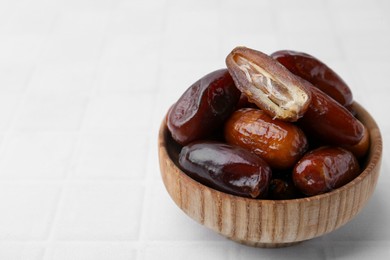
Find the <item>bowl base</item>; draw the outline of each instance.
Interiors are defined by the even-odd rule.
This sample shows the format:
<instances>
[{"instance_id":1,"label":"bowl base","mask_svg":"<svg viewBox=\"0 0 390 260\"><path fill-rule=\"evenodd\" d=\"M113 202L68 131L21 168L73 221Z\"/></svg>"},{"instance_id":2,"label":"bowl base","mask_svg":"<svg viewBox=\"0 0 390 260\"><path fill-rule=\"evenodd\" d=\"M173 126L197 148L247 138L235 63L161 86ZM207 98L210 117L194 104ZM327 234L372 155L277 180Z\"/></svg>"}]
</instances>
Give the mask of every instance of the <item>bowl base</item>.
<instances>
[{"instance_id":1,"label":"bowl base","mask_svg":"<svg viewBox=\"0 0 390 260\"><path fill-rule=\"evenodd\" d=\"M304 241L291 242L283 243L266 243L249 241L239 240L228 238L233 241L247 246L263 248L277 248L288 247L296 245Z\"/></svg>"}]
</instances>

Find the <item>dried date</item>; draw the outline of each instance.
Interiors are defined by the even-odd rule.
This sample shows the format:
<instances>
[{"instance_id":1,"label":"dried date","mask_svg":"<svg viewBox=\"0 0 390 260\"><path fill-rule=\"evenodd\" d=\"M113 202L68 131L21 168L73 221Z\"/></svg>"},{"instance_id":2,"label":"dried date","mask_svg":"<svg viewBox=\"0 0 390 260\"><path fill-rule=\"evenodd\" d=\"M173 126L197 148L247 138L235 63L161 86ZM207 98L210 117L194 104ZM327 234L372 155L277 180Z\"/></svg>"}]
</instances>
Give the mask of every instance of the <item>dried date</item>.
<instances>
[{"instance_id":1,"label":"dried date","mask_svg":"<svg viewBox=\"0 0 390 260\"><path fill-rule=\"evenodd\" d=\"M292 167L300 158L307 149L308 145L306 137L302 130L290 122L285 122L273 119L263 111L258 109L247 108L235 111L225 123L224 132L225 139L228 143L237 145L247 149L255 153L268 162L271 167L278 169L284 169Z\"/></svg>"},{"instance_id":2,"label":"dried date","mask_svg":"<svg viewBox=\"0 0 390 260\"><path fill-rule=\"evenodd\" d=\"M342 105L347 107L351 105L353 101L352 91L338 74L325 64L316 58L308 54L289 50L282 50L271 54L271 57L275 59L284 66L292 73L308 81L334 99Z\"/></svg>"},{"instance_id":3,"label":"dried date","mask_svg":"<svg viewBox=\"0 0 390 260\"><path fill-rule=\"evenodd\" d=\"M293 172L293 182L298 189L305 194L311 196L324 193L340 187L354 179L360 172L358 161L350 151L337 147L321 147L306 154L295 166Z\"/></svg>"},{"instance_id":4,"label":"dried date","mask_svg":"<svg viewBox=\"0 0 390 260\"><path fill-rule=\"evenodd\" d=\"M205 76L190 86L169 111L167 122L167 126L171 133L174 140L183 145L185 145L191 142L205 137L209 135L217 128L223 124L223 123L234 110L241 94L234 84L233 80L227 69L222 69L213 72Z\"/></svg>"},{"instance_id":5,"label":"dried date","mask_svg":"<svg viewBox=\"0 0 390 260\"><path fill-rule=\"evenodd\" d=\"M226 57L226 65L237 87L248 97L249 101L254 103L260 108L267 112L271 117L286 121L295 121L302 117L309 105L310 101L310 93L303 84L299 81L297 77L290 72L278 62L267 55L261 52L244 47L237 47Z\"/></svg>"},{"instance_id":6,"label":"dried date","mask_svg":"<svg viewBox=\"0 0 390 260\"><path fill-rule=\"evenodd\" d=\"M267 163L259 157L245 149L227 144L214 142L193 142L188 145L183 147L179 156L179 165L190 177L199 182L217 190L235 195L254 198L263 197L267 194L268 188L272 175L271 170Z\"/></svg>"}]
</instances>

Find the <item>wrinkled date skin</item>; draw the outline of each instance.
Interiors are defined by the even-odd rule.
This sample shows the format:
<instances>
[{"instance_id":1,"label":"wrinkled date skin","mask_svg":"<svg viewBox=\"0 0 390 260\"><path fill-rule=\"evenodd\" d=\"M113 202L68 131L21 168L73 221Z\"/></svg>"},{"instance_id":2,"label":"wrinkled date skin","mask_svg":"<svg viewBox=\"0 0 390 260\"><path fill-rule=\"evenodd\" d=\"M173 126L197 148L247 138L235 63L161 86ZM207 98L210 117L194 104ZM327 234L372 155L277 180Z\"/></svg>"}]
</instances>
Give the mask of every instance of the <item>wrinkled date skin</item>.
<instances>
[{"instance_id":1,"label":"wrinkled date skin","mask_svg":"<svg viewBox=\"0 0 390 260\"><path fill-rule=\"evenodd\" d=\"M244 197L259 198L266 196L272 175L271 170L266 162L254 154L242 148L222 143L212 142L202 142L198 141L183 147L179 156L179 165L190 177L210 187L220 191Z\"/></svg>"},{"instance_id":2,"label":"wrinkled date skin","mask_svg":"<svg viewBox=\"0 0 390 260\"><path fill-rule=\"evenodd\" d=\"M288 180L280 179L272 179L270 183L269 192L269 199L279 200L283 200L299 198L302 197L302 193L296 188L292 181Z\"/></svg>"},{"instance_id":3,"label":"wrinkled date skin","mask_svg":"<svg viewBox=\"0 0 390 260\"><path fill-rule=\"evenodd\" d=\"M310 91L300 82L298 77L293 74L278 62L269 56L261 52L244 47L237 47L226 57L226 65L237 87L243 93L247 96L250 102L254 103L272 117L285 121L289 121L293 122L298 120L304 114L308 107L310 102Z\"/></svg>"},{"instance_id":4,"label":"wrinkled date skin","mask_svg":"<svg viewBox=\"0 0 390 260\"><path fill-rule=\"evenodd\" d=\"M351 152L338 147L322 147L308 153L298 162L293 171L293 181L296 187L303 193L310 196L321 194L340 187L351 181L359 174L360 170L359 165L357 160Z\"/></svg>"},{"instance_id":5,"label":"wrinkled date skin","mask_svg":"<svg viewBox=\"0 0 390 260\"><path fill-rule=\"evenodd\" d=\"M354 145L360 142L364 134L364 127L361 122L352 115L348 110L326 94L317 88L311 86L312 96L312 100L310 105L304 116L303 116L299 122L300 125L306 133L310 135L314 138L319 138L328 144L332 144L341 146L350 145Z\"/></svg>"},{"instance_id":6,"label":"wrinkled date skin","mask_svg":"<svg viewBox=\"0 0 390 260\"><path fill-rule=\"evenodd\" d=\"M350 106L353 101L352 91L339 75L337 74L325 64L316 58L308 54L289 50L282 50L271 54L271 57L275 59L284 66L292 73L308 81L328 95L344 106Z\"/></svg>"},{"instance_id":7,"label":"wrinkled date skin","mask_svg":"<svg viewBox=\"0 0 390 260\"><path fill-rule=\"evenodd\" d=\"M234 112L225 124L224 133L225 138L228 143L237 145L247 149L255 153L265 160L272 168L281 169L291 168L301 157L308 147L307 139L303 131L293 124L288 122L284 122L279 120L274 120L262 110L249 108L245 108Z\"/></svg>"},{"instance_id":8,"label":"wrinkled date skin","mask_svg":"<svg viewBox=\"0 0 390 260\"><path fill-rule=\"evenodd\" d=\"M213 72L205 76L189 87L186 91L173 106L169 112L167 120L167 126L171 133L174 140L183 145L210 135L217 127L221 126L228 116L233 112L241 94L234 84L233 80L227 69L222 69Z\"/></svg>"}]
</instances>

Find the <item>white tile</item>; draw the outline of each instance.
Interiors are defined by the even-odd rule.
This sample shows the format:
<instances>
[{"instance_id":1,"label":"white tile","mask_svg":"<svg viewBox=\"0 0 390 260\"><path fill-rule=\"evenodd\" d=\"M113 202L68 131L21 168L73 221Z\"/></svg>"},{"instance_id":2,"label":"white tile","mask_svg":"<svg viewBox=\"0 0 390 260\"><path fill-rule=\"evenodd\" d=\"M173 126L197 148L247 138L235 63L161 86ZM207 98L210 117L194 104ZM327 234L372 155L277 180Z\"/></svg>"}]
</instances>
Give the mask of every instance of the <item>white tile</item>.
<instances>
[{"instance_id":1,"label":"white tile","mask_svg":"<svg viewBox=\"0 0 390 260\"><path fill-rule=\"evenodd\" d=\"M167 5L172 3L174 1L162 0L150 0L146 1L142 0L133 0L131 1L120 1L116 6L115 10L130 9L132 8L137 9L146 10L150 8L163 8Z\"/></svg>"},{"instance_id":2,"label":"white tile","mask_svg":"<svg viewBox=\"0 0 390 260\"><path fill-rule=\"evenodd\" d=\"M149 34L158 35L162 33L164 28L163 15L164 15L163 8L155 5L141 6L134 5L126 8L119 8L111 14L112 18L107 31L111 34L141 35ZM130 0L126 2L131 3Z\"/></svg>"},{"instance_id":3,"label":"white tile","mask_svg":"<svg viewBox=\"0 0 390 260\"><path fill-rule=\"evenodd\" d=\"M178 33L179 39L181 33L197 36L207 35L208 36L213 34L216 35L219 24L217 13L215 10L210 10L206 9L202 10L188 10L178 9L173 7L173 8L168 9L168 12L165 23L165 33L169 34L169 35L173 34ZM199 38L200 41L198 43L202 41L207 41L212 40L207 38Z\"/></svg>"},{"instance_id":4,"label":"white tile","mask_svg":"<svg viewBox=\"0 0 390 260\"><path fill-rule=\"evenodd\" d=\"M332 29L329 17L323 9L306 11L308 10L298 10L290 11L292 10L280 11L277 12L277 22L279 30L283 32L303 32L307 34L314 32L331 32Z\"/></svg>"},{"instance_id":5,"label":"white tile","mask_svg":"<svg viewBox=\"0 0 390 260\"><path fill-rule=\"evenodd\" d=\"M224 62L225 62L226 57L235 47L240 46L246 46L246 47L258 50L267 54L270 54L280 49L280 45L277 36L274 32L263 32L258 34L248 33L242 34L238 31L233 33L227 33L220 36L222 40L221 41L221 47L219 59L223 61L223 65L226 66Z\"/></svg>"},{"instance_id":6,"label":"white tile","mask_svg":"<svg viewBox=\"0 0 390 260\"><path fill-rule=\"evenodd\" d=\"M275 31L276 27L275 20L272 12L268 12L264 11L259 14L259 10L264 8L254 7L248 8L244 3L244 7L233 6L231 10L224 12L220 13L220 30L222 34L226 34L235 35L235 34L242 35L242 34L258 36L261 40L263 34L270 34Z\"/></svg>"},{"instance_id":7,"label":"white tile","mask_svg":"<svg viewBox=\"0 0 390 260\"><path fill-rule=\"evenodd\" d=\"M0 214L0 240L42 240L47 238L48 233L53 217L55 207L58 199L59 191L59 186L55 185L33 184L22 184L0 183L0 210L3 214Z\"/></svg>"},{"instance_id":8,"label":"white tile","mask_svg":"<svg viewBox=\"0 0 390 260\"><path fill-rule=\"evenodd\" d=\"M136 259L136 251L131 246L120 244L110 243L106 242L97 244L93 243L92 244L88 243L87 244L67 243L56 244L52 246L47 249L50 253L46 254L45 260L71 260L80 259L107 260L111 259L120 260Z\"/></svg>"},{"instance_id":9,"label":"white tile","mask_svg":"<svg viewBox=\"0 0 390 260\"><path fill-rule=\"evenodd\" d=\"M0 242L0 259L15 260L38 260L42 259L44 248L40 246L21 245L2 245Z\"/></svg>"},{"instance_id":10,"label":"white tile","mask_svg":"<svg viewBox=\"0 0 390 260\"><path fill-rule=\"evenodd\" d=\"M143 187L131 184L114 182L116 183L105 183L73 184L68 186L66 190L66 194L57 225L55 234L55 238L61 240L84 240L93 241L102 240L106 241L111 240L134 240L138 238L143 199Z\"/></svg>"},{"instance_id":11,"label":"white tile","mask_svg":"<svg viewBox=\"0 0 390 260\"><path fill-rule=\"evenodd\" d=\"M24 63L29 64L37 59L43 47L46 37L45 35L33 34L29 34L26 33L22 34L0 34L0 39L2 39L0 42L0 59L2 63L11 63L9 64L18 63Z\"/></svg>"},{"instance_id":12,"label":"white tile","mask_svg":"<svg viewBox=\"0 0 390 260\"><path fill-rule=\"evenodd\" d=\"M375 89L379 92L386 93L388 89L386 82L388 78L388 73L390 69L390 61L386 60L387 61L363 61L359 62L359 61L353 63L357 74L356 76L363 81L363 83L366 89L369 88L372 90Z\"/></svg>"},{"instance_id":13,"label":"white tile","mask_svg":"<svg viewBox=\"0 0 390 260\"><path fill-rule=\"evenodd\" d=\"M89 11L104 11L111 10L117 6L118 6L121 1L122 3L122 0L68 0L61 3L61 7L65 9L66 10Z\"/></svg>"},{"instance_id":14,"label":"white tile","mask_svg":"<svg viewBox=\"0 0 390 260\"><path fill-rule=\"evenodd\" d=\"M207 60L211 61L216 59L218 55L218 38L214 36L218 33L219 25L218 18L215 12L209 11L194 11L178 12L173 10L167 15L166 28L163 40L163 61L180 60L189 60L198 61Z\"/></svg>"},{"instance_id":15,"label":"white tile","mask_svg":"<svg viewBox=\"0 0 390 260\"><path fill-rule=\"evenodd\" d=\"M144 178L145 174L147 149L148 145L148 136L141 133L139 135L113 134L95 134L83 135L81 138L81 144L79 148L78 155L72 168L74 172L71 177L77 179L140 179Z\"/></svg>"},{"instance_id":16,"label":"white tile","mask_svg":"<svg viewBox=\"0 0 390 260\"><path fill-rule=\"evenodd\" d=\"M7 137L7 142L2 150L0 161L0 179L20 179L24 180L49 179L59 179L63 178L69 166L71 157L76 139L76 137L72 135L62 134L43 134L39 133L35 134L24 134L12 134Z\"/></svg>"},{"instance_id":17,"label":"white tile","mask_svg":"<svg viewBox=\"0 0 390 260\"><path fill-rule=\"evenodd\" d=\"M378 32L385 32L389 29L390 22L386 16L378 10L366 10L350 10L344 11L338 10L335 13L335 17L338 28L337 29L343 32L354 32L362 34L373 31Z\"/></svg>"},{"instance_id":18,"label":"white tile","mask_svg":"<svg viewBox=\"0 0 390 260\"><path fill-rule=\"evenodd\" d=\"M144 249L143 256L140 258L143 260L162 259L179 260L183 259L192 260L196 260L200 259L204 260L225 259L229 259L229 248L225 246L216 244L216 245L203 243L199 244L179 245L171 244L160 246L149 246Z\"/></svg>"},{"instance_id":19,"label":"white tile","mask_svg":"<svg viewBox=\"0 0 390 260\"><path fill-rule=\"evenodd\" d=\"M390 37L382 32L373 32L369 31L363 35L359 33L345 33L341 39L342 47L348 58L354 61L388 61L390 57L390 49L387 47L390 46Z\"/></svg>"},{"instance_id":20,"label":"white tile","mask_svg":"<svg viewBox=\"0 0 390 260\"><path fill-rule=\"evenodd\" d=\"M354 242L356 241L350 242L346 241L341 243L339 242L331 244L334 252L334 259L346 259L355 260L376 259L387 259L390 254L390 241L364 241Z\"/></svg>"},{"instance_id":21,"label":"white tile","mask_svg":"<svg viewBox=\"0 0 390 260\"><path fill-rule=\"evenodd\" d=\"M242 260L269 259L292 259L296 260L305 259L331 259L332 254L332 250L326 247L321 238L317 238L307 241L305 241L299 244L288 247L281 248L275 249L265 249L252 247L240 246L236 251L237 255L232 258L234 259Z\"/></svg>"},{"instance_id":22,"label":"white tile","mask_svg":"<svg viewBox=\"0 0 390 260\"><path fill-rule=\"evenodd\" d=\"M270 1L272 6L273 5L275 11L286 10L293 12L297 10L305 10L309 12L317 10L322 10L325 6L325 2L328 0L309 0L311 1L303 0L297 0L293 1L285 0L274 0ZM299 17L296 18L299 19Z\"/></svg>"},{"instance_id":23,"label":"white tile","mask_svg":"<svg viewBox=\"0 0 390 260\"><path fill-rule=\"evenodd\" d=\"M350 0L327 0L326 3L330 6L332 10L336 10L337 9L346 11L351 10L368 10L372 9L377 10L379 6L375 1L357 0L352 1Z\"/></svg>"},{"instance_id":24,"label":"white tile","mask_svg":"<svg viewBox=\"0 0 390 260\"><path fill-rule=\"evenodd\" d=\"M102 65L98 72L96 81L99 88L100 93L115 94L127 94L151 91L152 90L157 88L158 78L158 63L155 59L139 58L135 63L134 61L128 62L107 62Z\"/></svg>"},{"instance_id":25,"label":"white tile","mask_svg":"<svg viewBox=\"0 0 390 260\"><path fill-rule=\"evenodd\" d=\"M160 82L159 87L161 91L177 92L177 99L194 83L196 82L206 75L214 71L221 69L226 68L226 65L222 62L196 61L167 61L162 68ZM162 96L158 95L162 100Z\"/></svg>"},{"instance_id":26,"label":"white tile","mask_svg":"<svg viewBox=\"0 0 390 260\"><path fill-rule=\"evenodd\" d=\"M17 9L15 7L16 12L11 12L10 18L7 21L3 27L0 27L0 33L19 34L45 34L49 33L56 17L58 11L56 5L44 4L41 2L35 1L34 3L28 2L18 6Z\"/></svg>"},{"instance_id":27,"label":"white tile","mask_svg":"<svg viewBox=\"0 0 390 260\"><path fill-rule=\"evenodd\" d=\"M101 56L100 60L101 60L100 64L110 63L111 64L119 62L131 62L135 64L139 61L145 59L155 63L160 56L161 46L161 38L157 35L138 35L135 37L131 35L122 34L118 35L113 34L108 36L102 50Z\"/></svg>"},{"instance_id":28,"label":"white tile","mask_svg":"<svg viewBox=\"0 0 390 260\"><path fill-rule=\"evenodd\" d=\"M53 35L45 42L43 50L39 57L39 62L46 62L50 63L57 62L62 62L66 63L73 62L97 62L100 56L103 45L103 34L95 33L89 33L85 33L65 34L57 34Z\"/></svg>"},{"instance_id":29,"label":"white tile","mask_svg":"<svg viewBox=\"0 0 390 260\"><path fill-rule=\"evenodd\" d=\"M166 191L162 181L153 182L152 188L149 195L150 201L147 206L147 214L145 220L149 225L146 225L145 238L152 241L223 241L226 239L213 231L203 226L192 219L182 212L169 196L168 192Z\"/></svg>"},{"instance_id":30,"label":"white tile","mask_svg":"<svg viewBox=\"0 0 390 260\"><path fill-rule=\"evenodd\" d=\"M88 95L96 92L96 84L93 84L95 79L96 63L90 62L74 62L70 63L47 63L39 64L35 69L28 84L32 91L51 92L55 91L56 93Z\"/></svg>"},{"instance_id":31,"label":"white tile","mask_svg":"<svg viewBox=\"0 0 390 260\"><path fill-rule=\"evenodd\" d=\"M188 0L184 2L179 0L169 0L166 5L172 10L187 12L188 11L194 11L215 10L219 8L220 8L220 2L217 0L202 1L192 0Z\"/></svg>"},{"instance_id":32,"label":"white tile","mask_svg":"<svg viewBox=\"0 0 390 260\"><path fill-rule=\"evenodd\" d=\"M314 31L309 33L305 32L289 33L283 34L283 39L280 45L280 49L287 49L299 51L307 53L312 55L325 62L327 60L339 60L343 58L344 54L342 50L338 40L332 32L318 32Z\"/></svg>"},{"instance_id":33,"label":"white tile","mask_svg":"<svg viewBox=\"0 0 390 260\"><path fill-rule=\"evenodd\" d=\"M56 34L102 34L106 31L110 15L110 11L81 11L77 10L75 11L65 11L60 13L57 18L53 27L53 33Z\"/></svg>"},{"instance_id":34,"label":"white tile","mask_svg":"<svg viewBox=\"0 0 390 260\"><path fill-rule=\"evenodd\" d=\"M78 131L80 127L87 104L87 98L81 95L71 95L57 94L54 90L50 92L38 92L30 94L27 98L20 113L17 118L15 128L16 130L21 131Z\"/></svg>"},{"instance_id":35,"label":"white tile","mask_svg":"<svg viewBox=\"0 0 390 260\"><path fill-rule=\"evenodd\" d=\"M4 95L0 95L0 132L3 132L7 130L16 112L18 104L21 102L21 95L9 94L2 94Z\"/></svg>"},{"instance_id":36,"label":"white tile","mask_svg":"<svg viewBox=\"0 0 390 260\"><path fill-rule=\"evenodd\" d=\"M6 60L0 61L0 94L22 94L25 90L28 84L31 75L33 71L33 67L31 64L23 62L10 62Z\"/></svg>"},{"instance_id":37,"label":"white tile","mask_svg":"<svg viewBox=\"0 0 390 260\"><path fill-rule=\"evenodd\" d=\"M123 95L109 95L96 97L92 99L88 107L85 119L85 130L88 132L109 132L113 131L117 132L140 133L148 130L150 123L150 116L153 108L150 93L146 94L138 94L129 96Z\"/></svg>"}]
</instances>

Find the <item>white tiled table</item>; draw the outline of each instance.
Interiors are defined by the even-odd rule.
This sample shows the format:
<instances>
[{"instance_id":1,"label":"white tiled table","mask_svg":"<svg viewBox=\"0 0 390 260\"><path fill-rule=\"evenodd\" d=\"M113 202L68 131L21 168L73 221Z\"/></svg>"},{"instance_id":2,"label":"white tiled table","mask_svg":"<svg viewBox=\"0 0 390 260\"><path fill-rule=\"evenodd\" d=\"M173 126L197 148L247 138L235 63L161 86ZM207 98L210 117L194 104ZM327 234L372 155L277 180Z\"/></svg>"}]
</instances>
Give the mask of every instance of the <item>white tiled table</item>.
<instances>
[{"instance_id":1,"label":"white tiled table","mask_svg":"<svg viewBox=\"0 0 390 260\"><path fill-rule=\"evenodd\" d=\"M0 4L0 260L122 259L298 259L387 259L390 255L390 179L389 175L390 101L390 0L318 0L314 1L264 0L225 1L219 0L166 1L98 0L2 0ZM269 53L281 49L295 49L313 54L334 68L351 86L355 98L378 120L384 140L383 166L376 192L365 209L351 222L333 233L292 247L280 249L260 249L243 246L225 239L191 220L176 207L166 192L160 179L157 155L157 131L165 112L189 85L205 74L223 67L226 54L236 45L244 45Z\"/></svg>"}]
</instances>

